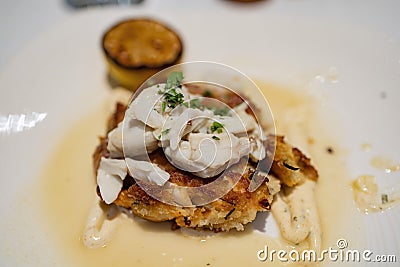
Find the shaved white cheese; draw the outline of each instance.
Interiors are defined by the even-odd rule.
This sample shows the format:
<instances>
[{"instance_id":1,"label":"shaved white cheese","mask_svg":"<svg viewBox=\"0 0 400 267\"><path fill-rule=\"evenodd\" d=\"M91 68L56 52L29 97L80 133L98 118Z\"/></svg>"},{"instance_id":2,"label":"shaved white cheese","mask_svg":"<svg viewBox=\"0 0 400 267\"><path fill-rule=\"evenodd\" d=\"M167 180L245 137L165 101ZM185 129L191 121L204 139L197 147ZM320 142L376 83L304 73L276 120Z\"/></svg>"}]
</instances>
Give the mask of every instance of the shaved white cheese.
<instances>
[{"instance_id":1,"label":"shaved white cheese","mask_svg":"<svg viewBox=\"0 0 400 267\"><path fill-rule=\"evenodd\" d=\"M265 149L261 140L250 137L251 151L250 156L253 161L258 161L264 159L266 155Z\"/></svg>"},{"instance_id":2,"label":"shaved white cheese","mask_svg":"<svg viewBox=\"0 0 400 267\"><path fill-rule=\"evenodd\" d=\"M140 121L135 119L126 120L124 125L121 121L118 127L112 130L108 135L109 141L107 145L107 148L112 158L122 158L125 152L125 157L127 157L139 159L147 155L152 152L158 148L158 140L154 137L152 133L146 125ZM122 140L122 136L124 133L124 140Z\"/></svg>"},{"instance_id":3,"label":"shaved white cheese","mask_svg":"<svg viewBox=\"0 0 400 267\"><path fill-rule=\"evenodd\" d=\"M160 186L164 185L169 179L170 176L169 173L159 168L157 164L154 164L150 162L134 160L129 158L126 158L126 163L127 163L130 175L136 179L143 181L148 181L153 182Z\"/></svg>"},{"instance_id":4,"label":"shaved white cheese","mask_svg":"<svg viewBox=\"0 0 400 267\"><path fill-rule=\"evenodd\" d=\"M246 112L248 105L244 102L231 110L227 116L215 115L213 111L204 106L198 105L194 108L184 103L169 103L164 94L165 84L159 84L145 89L135 98L126 111L124 121L108 134L108 143L107 148L110 153L111 158L124 158L125 160L102 159L97 178L102 196L106 203L111 203L117 198L122 186L123 180L128 172L135 179L148 182L152 182L160 186L164 185L171 176L156 164L141 159L147 159L147 155L159 147L163 148L166 156L171 163L178 168L192 173L203 178L214 177L238 162L242 157L251 157L255 162L266 157L263 142L267 139L254 117ZM189 103L195 96L190 94L184 86L180 88L174 88L174 94L183 94L183 102ZM174 195L178 203L189 203L187 197L176 190ZM182 100L181 95L178 102Z\"/></svg>"},{"instance_id":5,"label":"shaved white cheese","mask_svg":"<svg viewBox=\"0 0 400 267\"><path fill-rule=\"evenodd\" d=\"M249 140L251 145L251 149L250 158L254 161L258 161L263 159L266 157L266 153L265 148L263 142L267 140L267 138L259 125L257 125L254 130L249 136Z\"/></svg>"},{"instance_id":6,"label":"shaved white cheese","mask_svg":"<svg viewBox=\"0 0 400 267\"><path fill-rule=\"evenodd\" d=\"M231 109L230 114L232 116L223 116L219 117L219 121L223 124L226 130L227 131L231 133L236 134L248 133L254 130L255 129L257 124L253 116L252 116L246 112L247 107L248 107L246 103L244 102L232 110Z\"/></svg>"},{"instance_id":7,"label":"shaved white cheese","mask_svg":"<svg viewBox=\"0 0 400 267\"><path fill-rule=\"evenodd\" d=\"M119 158L123 156L122 137L122 124L121 122L118 126L108 133L108 138L107 149L110 153L111 158Z\"/></svg>"},{"instance_id":8,"label":"shaved white cheese","mask_svg":"<svg viewBox=\"0 0 400 267\"><path fill-rule=\"evenodd\" d=\"M149 181L161 186L169 179L170 175L165 171L159 168L156 164L152 164L151 162L135 160L128 158L126 160L116 159L110 159L102 157L100 163L97 175L97 183L100 189L100 193L105 203L110 204L116 200L123 184L123 181L128 173L134 178L143 181Z\"/></svg>"},{"instance_id":9,"label":"shaved white cheese","mask_svg":"<svg viewBox=\"0 0 400 267\"><path fill-rule=\"evenodd\" d=\"M189 206L193 205L193 204L187 191L188 190L183 190L182 188L178 187L174 187L173 191L174 201L177 204L183 206Z\"/></svg>"},{"instance_id":10,"label":"shaved white cheese","mask_svg":"<svg viewBox=\"0 0 400 267\"><path fill-rule=\"evenodd\" d=\"M214 134L190 133L188 137L188 141L181 142L178 149L174 150L170 147L167 147L164 151L167 157L171 159L173 164L177 167L193 173L198 176L203 178L212 177L218 174L230 166L237 163L242 157L249 154L250 150L250 144L248 138L240 138L228 133L218 135L219 140L213 139Z\"/></svg>"},{"instance_id":11,"label":"shaved white cheese","mask_svg":"<svg viewBox=\"0 0 400 267\"><path fill-rule=\"evenodd\" d=\"M110 204L116 200L121 189L123 184L123 180L124 180L127 174L127 170L126 165L124 160L109 159L102 157L101 159L99 168L97 174L97 183L100 189L100 193L105 203Z\"/></svg>"},{"instance_id":12,"label":"shaved white cheese","mask_svg":"<svg viewBox=\"0 0 400 267\"><path fill-rule=\"evenodd\" d=\"M191 132L204 122L204 121L209 119L213 115L212 111L208 110L204 110L204 111L197 109L188 108L182 112L179 116L171 116L172 119L167 121L165 128L170 129L170 130L166 136L170 140L169 144L173 150L177 149L178 145L181 140L182 136L183 136Z\"/></svg>"},{"instance_id":13,"label":"shaved white cheese","mask_svg":"<svg viewBox=\"0 0 400 267\"><path fill-rule=\"evenodd\" d=\"M153 128L162 128L165 119L164 119L163 115L158 112L159 106L161 102L163 96L159 92L160 88L156 86L152 86L142 91L131 104L127 110L126 115L128 115L133 119L137 119L144 123Z\"/></svg>"}]
</instances>

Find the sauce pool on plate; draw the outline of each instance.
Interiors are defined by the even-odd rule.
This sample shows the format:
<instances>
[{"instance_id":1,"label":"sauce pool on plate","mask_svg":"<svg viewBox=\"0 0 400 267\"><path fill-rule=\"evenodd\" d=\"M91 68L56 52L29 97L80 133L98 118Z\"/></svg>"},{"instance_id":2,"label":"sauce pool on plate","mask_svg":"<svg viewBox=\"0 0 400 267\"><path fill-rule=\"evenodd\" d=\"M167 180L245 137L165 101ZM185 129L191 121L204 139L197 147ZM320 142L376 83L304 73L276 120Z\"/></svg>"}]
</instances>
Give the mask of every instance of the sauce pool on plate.
<instances>
[{"instance_id":1,"label":"sauce pool on plate","mask_svg":"<svg viewBox=\"0 0 400 267\"><path fill-rule=\"evenodd\" d=\"M116 225L111 239L105 246L95 249L89 249L83 245L82 236L88 214L96 197L95 190L96 186L91 156L97 141L95 137L104 131L108 111L104 107L100 107L75 125L56 149L41 177L38 188L43 221L53 232L52 239L73 266L245 266L262 266L268 263L257 259L257 252L268 246L268 250L295 249L295 245L291 244L276 236L272 225L268 219L265 234L253 229L250 223L243 232L231 231L227 233L208 234L197 236L188 236L179 231L172 231L170 223L151 223L135 217L123 215L115 217ZM316 100L306 94L264 83L258 83L270 104L274 116L278 134L284 134L292 144L310 155L320 175L316 188L316 199L322 231L322 249L336 246L336 241L340 238L345 238L352 247L363 244L363 240L359 240L361 224L352 199L350 180L344 167L344 155L338 142L329 134L329 130L324 131L324 119L320 117L320 108ZM335 154L327 153L326 147L334 147ZM275 260L272 265L287 265Z\"/></svg>"}]
</instances>

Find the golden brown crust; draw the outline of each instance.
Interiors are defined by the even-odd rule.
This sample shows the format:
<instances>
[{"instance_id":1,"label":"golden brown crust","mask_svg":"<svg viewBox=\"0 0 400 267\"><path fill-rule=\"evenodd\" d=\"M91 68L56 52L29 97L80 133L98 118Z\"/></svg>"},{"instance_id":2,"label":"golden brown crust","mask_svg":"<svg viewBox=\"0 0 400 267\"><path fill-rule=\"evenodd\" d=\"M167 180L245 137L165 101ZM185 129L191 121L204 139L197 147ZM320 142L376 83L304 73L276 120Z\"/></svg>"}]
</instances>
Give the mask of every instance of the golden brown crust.
<instances>
[{"instance_id":1,"label":"golden brown crust","mask_svg":"<svg viewBox=\"0 0 400 267\"><path fill-rule=\"evenodd\" d=\"M223 197L207 205L196 207L184 207L172 206L161 202L148 195L131 177L125 178L124 186L117 199L114 203L119 206L130 209L136 215L147 220L156 222L167 221L173 221L180 227L203 228L218 231L228 231L232 229L243 230L245 225L255 219L257 212L269 210L274 196L280 189L279 183L271 176L260 177L263 181L260 187L253 192L249 192L249 186L254 174L253 166L248 163L246 170L232 190ZM266 146L268 151L276 141L276 150L271 169L271 173L288 186L293 186L303 181L307 178L316 180L318 176L317 172L312 166L309 159L298 150L287 144L282 136L270 137ZM170 182L183 186L197 187L213 181L213 179L203 179L173 167L164 156L161 149L150 154L151 161L163 167L170 175ZM101 157L108 157L107 144L107 138L100 138L100 143L93 156L95 170L97 171ZM123 104L117 104L116 111L108 121L108 131L116 127L123 119L126 108ZM229 170L226 174L228 180L242 175ZM283 165L284 161L300 168L299 170L291 170Z\"/></svg>"},{"instance_id":2,"label":"golden brown crust","mask_svg":"<svg viewBox=\"0 0 400 267\"><path fill-rule=\"evenodd\" d=\"M201 207L185 207L173 206L160 202L149 195L129 176L125 178L124 186L118 197L113 203L119 206L130 209L136 215L147 220L155 222L168 221L172 220L180 227L202 228L218 231L227 231L233 228L240 230L244 230L244 225L254 220L257 212L269 210L275 193L279 191L279 185L275 183L273 188L269 189L268 179L265 175L263 184L254 192L250 193L248 190L253 173L249 166L246 173L243 175L233 189L220 199ZM162 166L170 175L170 182L182 186L197 187L213 181L213 179L203 179L175 168L170 164L159 150L150 155L152 161ZM93 156L95 169L98 168L101 156L107 156L107 139L101 138L101 143L97 148ZM227 171L226 176L232 180L241 174ZM270 193L272 190L274 194Z\"/></svg>"},{"instance_id":3,"label":"golden brown crust","mask_svg":"<svg viewBox=\"0 0 400 267\"><path fill-rule=\"evenodd\" d=\"M306 156L298 149L286 143L283 136L269 136L267 143L267 151L271 151L273 150L271 146L275 146L275 152L271 168L271 173L277 177L286 185L290 187L300 184L306 179L310 179L316 181L318 178L318 174L316 170L312 165L310 159Z\"/></svg>"},{"instance_id":4,"label":"golden brown crust","mask_svg":"<svg viewBox=\"0 0 400 267\"><path fill-rule=\"evenodd\" d=\"M136 184L121 192L118 198L114 203L119 206L131 209L134 214L147 220L157 222L173 220L179 227L203 228L220 231L227 231L233 228L243 230L244 225L254 220L257 212L269 210L273 199L273 195L269 193L267 183L263 183L253 194L247 191L250 181L251 170L243 176L231 191L222 198L203 206L195 207L187 207L171 206L154 199L145 192ZM170 181L177 184L188 185L203 184L205 179L193 179L181 171L170 171L171 176ZM228 173L228 175L240 175L236 173Z\"/></svg>"},{"instance_id":5,"label":"golden brown crust","mask_svg":"<svg viewBox=\"0 0 400 267\"><path fill-rule=\"evenodd\" d=\"M205 97L213 98L220 101L225 104L231 108L235 107L246 101L249 106L246 110L247 113L253 116L257 122L257 118L254 113L259 111L257 107L250 101L244 96L240 96L236 93L225 88L222 88L216 85L198 83L200 84L193 83L185 84L185 86L188 90L189 93L197 95L201 95Z\"/></svg>"},{"instance_id":6,"label":"golden brown crust","mask_svg":"<svg viewBox=\"0 0 400 267\"><path fill-rule=\"evenodd\" d=\"M123 120L127 106L121 103L116 103L116 107L115 111L110 117L107 123L107 132L108 132L117 127L118 124L123 121Z\"/></svg>"}]
</instances>

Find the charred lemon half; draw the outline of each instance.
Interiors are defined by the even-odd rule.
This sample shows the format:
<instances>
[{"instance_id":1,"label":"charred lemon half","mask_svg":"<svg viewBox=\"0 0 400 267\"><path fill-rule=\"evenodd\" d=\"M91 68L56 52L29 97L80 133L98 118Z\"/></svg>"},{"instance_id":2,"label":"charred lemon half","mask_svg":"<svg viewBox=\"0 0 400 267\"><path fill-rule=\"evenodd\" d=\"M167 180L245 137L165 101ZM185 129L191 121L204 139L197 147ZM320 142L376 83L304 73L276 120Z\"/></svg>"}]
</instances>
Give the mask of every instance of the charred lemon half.
<instances>
[{"instance_id":1,"label":"charred lemon half","mask_svg":"<svg viewBox=\"0 0 400 267\"><path fill-rule=\"evenodd\" d=\"M111 77L116 80L119 84L132 90L136 90L146 79L166 67L178 63L182 55L183 47L180 37L172 30L162 23L149 19L133 19L120 22L107 31L104 35L102 41L102 46L105 53Z\"/></svg>"}]
</instances>

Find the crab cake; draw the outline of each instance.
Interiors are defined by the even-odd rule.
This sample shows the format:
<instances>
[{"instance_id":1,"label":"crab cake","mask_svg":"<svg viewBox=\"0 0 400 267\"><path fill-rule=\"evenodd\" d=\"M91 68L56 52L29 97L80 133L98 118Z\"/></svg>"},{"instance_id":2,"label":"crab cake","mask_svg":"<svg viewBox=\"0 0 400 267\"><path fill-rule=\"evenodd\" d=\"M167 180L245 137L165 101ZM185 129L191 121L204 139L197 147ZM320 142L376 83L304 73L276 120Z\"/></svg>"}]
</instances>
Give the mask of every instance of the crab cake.
<instances>
[{"instance_id":1,"label":"crab cake","mask_svg":"<svg viewBox=\"0 0 400 267\"><path fill-rule=\"evenodd\" d=\"M145 192L136 182L129 172L124 178L122 187L113 203L118 206L129 209L136 215L144 219L155 222L172 221L178 226L199 229L209 229L215 231L244 230L244 226L255 219L257 212L269 211L275 195L280 191L281 184L291 187L302 183L306 179L317 180L318 174L306 156L299 150L287 144L282 136L269 136L265 142L266 157L259 162L241 160L234 165L230 166L224 174L223 179L227 184L238 181L227 194L207 204L187 207L166 204L154 198ZM148 155L152 163L156 164L169 174L169 181L179 186L198 187L213 182L215 178L204 179L175 167L168 161L160 147ZM110 158L110 152L107 147L109 141L107 136L100 138L100 142L93 156L94 168L96 175L102 158ZM118 103L114 112L108 121L108 133L116 128L123 119L127 108L124 104ZM250 188L253 181L257 181L261 184L256 190L251 192ZM271 173L263 172L263 166L270 166L272 161ZM276 146L276 154L271 152L272 146ZM261 169L256 171L257 163L260 163ZM99 188L97 193L102 197Z\"/></svg>"}]
</instances>

